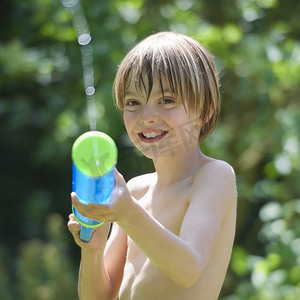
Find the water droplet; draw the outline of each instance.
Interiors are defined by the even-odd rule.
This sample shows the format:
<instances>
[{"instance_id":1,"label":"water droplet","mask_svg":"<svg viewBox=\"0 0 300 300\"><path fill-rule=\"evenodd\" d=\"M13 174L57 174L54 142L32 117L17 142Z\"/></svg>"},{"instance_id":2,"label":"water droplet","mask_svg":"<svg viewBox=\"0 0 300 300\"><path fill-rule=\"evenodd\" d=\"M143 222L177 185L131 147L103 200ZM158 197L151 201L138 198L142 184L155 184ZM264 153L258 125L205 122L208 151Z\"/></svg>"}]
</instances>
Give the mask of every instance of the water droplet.
<instances>
[{"instance_id":1,"label":"water droplet","mask_svg":"<svg viewBox=\"0 0 300 300\"><path fill-rule=\"evenodd\" d=\"M78 43L83 46L86 45L88 45L90 43L91 39L91 35L88 33L82 33L84 34L80 34L78 37Z\"/></svg>"},{"instance_id":2,"label":"water droplet","mask_svg":"<svg viewBox=\"0 0 300 300\"><path fill-rule=\"evenodd\" d=\"M61 1L64 7L65 6L67 8L73 7L78 4L78 0L61 0Z\"/></svg>"},{"instance_id":3,"label":"water droplet","mask_svg":"<svg viewBox=\"0 0 300 300\"><path fill-rule=\"evenodd\" d=\"M94 94L95 92L95 88L92 86L90 86L86 88L86 95L90 96Z\"/></svg>"}]
</instances>

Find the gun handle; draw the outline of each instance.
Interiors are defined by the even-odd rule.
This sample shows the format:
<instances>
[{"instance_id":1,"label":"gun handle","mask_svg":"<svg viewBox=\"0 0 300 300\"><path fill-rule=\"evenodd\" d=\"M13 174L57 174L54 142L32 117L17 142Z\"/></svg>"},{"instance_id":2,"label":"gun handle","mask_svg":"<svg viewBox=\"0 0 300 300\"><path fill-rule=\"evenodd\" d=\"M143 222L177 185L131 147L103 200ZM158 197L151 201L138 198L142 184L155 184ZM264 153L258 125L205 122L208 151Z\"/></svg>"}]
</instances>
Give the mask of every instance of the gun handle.
<instances>
[{"instance_id":1,"label":"gun handle","mask_svg":"<svg viewBox=\"0 0 300 300\"><path fill-rule=\"evenodd\" d=\"M93 231L93 228L89 228L82 225L81 226L80 235L80 239L85 242L89 242Z\"/></svg>"}]
</instances>

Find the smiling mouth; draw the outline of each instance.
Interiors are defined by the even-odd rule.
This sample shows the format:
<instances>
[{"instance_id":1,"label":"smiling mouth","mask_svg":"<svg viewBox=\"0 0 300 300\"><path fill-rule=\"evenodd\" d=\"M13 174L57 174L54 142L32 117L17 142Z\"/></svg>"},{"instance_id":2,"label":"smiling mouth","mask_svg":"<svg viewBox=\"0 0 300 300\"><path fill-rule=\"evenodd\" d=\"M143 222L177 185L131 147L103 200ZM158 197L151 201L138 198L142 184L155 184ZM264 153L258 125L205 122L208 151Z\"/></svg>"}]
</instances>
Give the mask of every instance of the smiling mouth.
<instances>
[{"instance_id":1,"label":"smiling mouth","mask_svg":"<svg viewBox=\"0 0 300 300\"><path fill-rule=\"evenodd\" d=\"M138 133L139 138L144 142L149 143L158 141L162 139L168 132L166 131L159 131L155 132L142 132Z\"/></svg>"}]
</instances>

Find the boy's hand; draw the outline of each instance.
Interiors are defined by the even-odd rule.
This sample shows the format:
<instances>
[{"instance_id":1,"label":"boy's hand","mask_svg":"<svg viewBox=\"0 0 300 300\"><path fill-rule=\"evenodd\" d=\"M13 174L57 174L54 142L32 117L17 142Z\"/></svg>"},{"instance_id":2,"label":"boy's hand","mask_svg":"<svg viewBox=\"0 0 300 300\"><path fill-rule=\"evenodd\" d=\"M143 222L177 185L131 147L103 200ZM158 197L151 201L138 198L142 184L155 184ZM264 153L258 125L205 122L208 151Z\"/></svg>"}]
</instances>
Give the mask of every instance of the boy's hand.
<instances>
[{"instance_id":1,"label":"boy's hand","mask_svg":"<svg viewBox=\"0 0 300 300\"><path fill-rule=\"evenodd\" d=\"M101 222L123 222L129 219L130 209L131 205L135 202L130 193L128 189L125 181L122 175L115 169L115 186L109 199L108 203L92 203L84 204L79 201L75 193L71 193L72 200L72 204L80 214L91 219Z\"/></svg>"},{"instance_id":2,"label":"boy's hand","mask_svg":"<svg viewBox=\"0 0 300 300\"><path fill-rule=\"evenodd\" d=\"M109 230L110 225L109 223L105 223L102 225L98 227L94 228L91 238L92 239L88 242L81 241L79 236L80 234L81 225L78 223L73 214L70 214L69 217L68 228L69 230L72 234L76 243L83 249L99 251L103 251L105 247Z\"/></svg>"}]
</instances>

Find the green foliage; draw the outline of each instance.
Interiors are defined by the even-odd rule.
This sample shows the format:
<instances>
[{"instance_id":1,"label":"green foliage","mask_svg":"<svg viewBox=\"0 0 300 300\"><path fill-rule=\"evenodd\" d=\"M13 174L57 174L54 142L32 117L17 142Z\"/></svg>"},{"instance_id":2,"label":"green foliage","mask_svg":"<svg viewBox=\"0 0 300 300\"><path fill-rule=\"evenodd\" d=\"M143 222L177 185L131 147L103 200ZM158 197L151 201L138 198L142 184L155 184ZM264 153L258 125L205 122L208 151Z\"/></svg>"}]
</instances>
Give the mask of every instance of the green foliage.
<instances>
[{"instance_id":1,"label":"green foliage","mask_svg":"<svg viewBox=\"0 0 300 300\"><path fill-rule=\"evenodd\" d=\"M14 272L13 277L7 270L8 266L7 257L7 253L5 259L2 248L1 250L0 273L4 279L1 283L0 288L1 299L48 300L64 299L68 298L73 299L78 299L77 292L77 278L78 266L74 266L74 262L70 257L68 241L66 239L67 231L64 219L58 214L54 213L48 215L45 226L46 234L43 240L39 238L35 238L19 243L19 254L17 258L14 258Z\"/></svg>"},{"instance_id":2,"label":"green foliage","mask_svg":"<svg viewBox=\"0 0 300 300\"><path fill-rule=\"evenodd\" d=\"M265 245L264 256L251 254L242 246L236 246L234 249L231 264L231 281L234 277L239 283L235 288L234 296L224 297L224 299L276 299L280 300L285 299L298 299L300 295L300 268L299 264L300 244L299 224L300 202L299 198L287 202L282 205L277 202L269 202L262 207L259 214L259 217L263 223L257 237Z\"/></svg>"},{"instance_id":3,"label":"green foliage","mask_svg":"<svg viewBox=\"0 0 300 300\"><path fill-rule=\"evenodd\" d=\"M57 214L52 214L48 216L46 227L47 231L48 243L39 239L32 239L22 243L20 249L20 254L17 271L18 291L20 299L29 300L38 299L36 300L45 299L77 299L77 292L76 277L75 273L79 268L74 269L72 262L69 258L65 240L66 231L65 223L61 216Z\"/></svg>"},{"instance_id":4,"label":"green foliage","mask_svg":"<svg viewBox=\"0 0 300 300\"><path fill-rule=\"evenodd\" d=\"M92 35L96 85L97 119L98 128L112 136L117 143L119 151L118 167L127 179L153 169L150 161L140 156L131 148L119 115L112 102L112 84L117 65L128 50L140 40L153 32L171 30L185 33L199 40L214 54L221 78L222 112L218 127L202 146L202 150L209 155L228 161L236 169L239 195L237 234L232 258L220 300L264 299L292 300L300 298L300 217L299 155L300 109L299 101L300 87L300 25L299 20L300 6L297 0L227 0L223 1L173 0L121 0L103 1L87 0L82 3ZM42 0L28 1L3 0L1 5L0 18L0 186L3 201L0 216L0 299L76 299L78 260L78 252L65 227L70 209L69 199L71 170L70 149L75 139L89 128L84 93L80 50L70 16L59 1Z\"/></svg>"}]
</instances>

